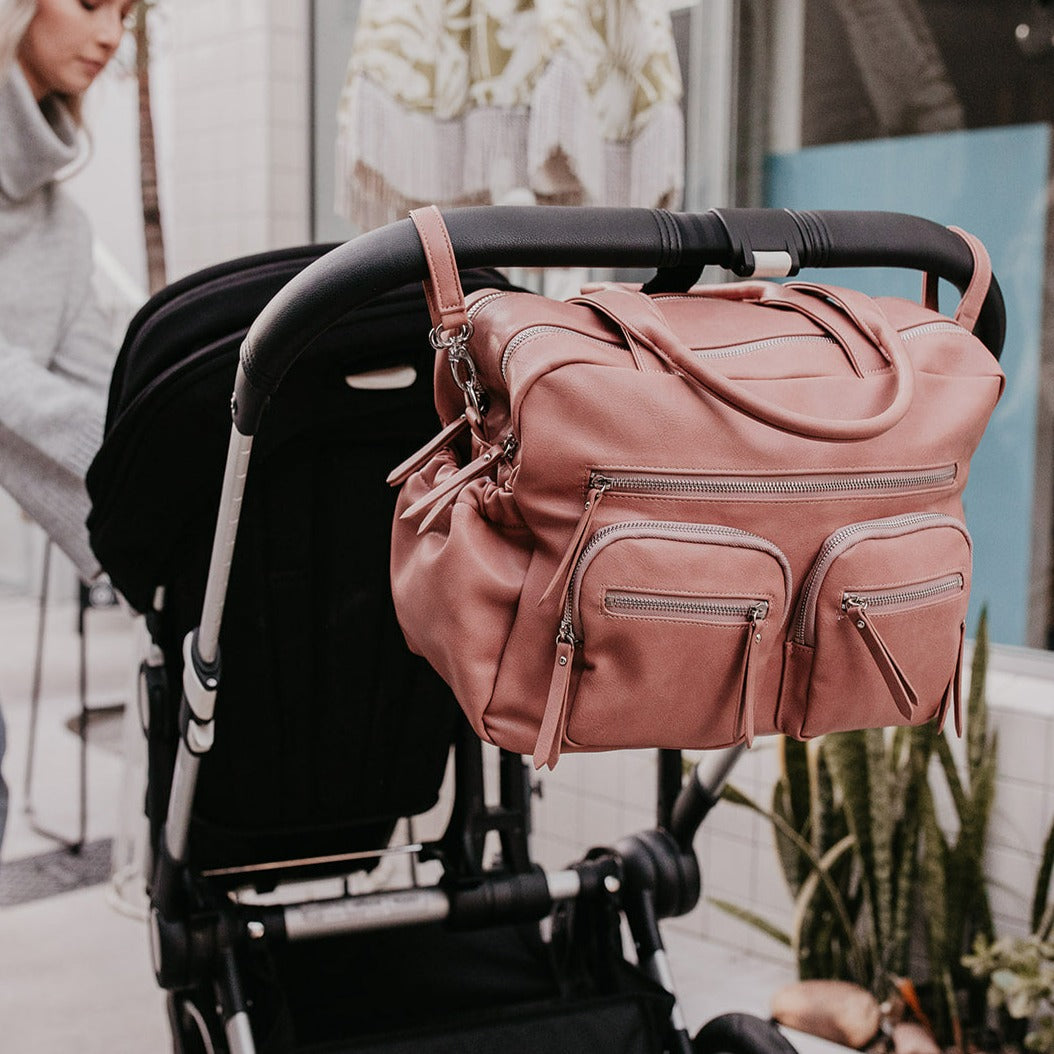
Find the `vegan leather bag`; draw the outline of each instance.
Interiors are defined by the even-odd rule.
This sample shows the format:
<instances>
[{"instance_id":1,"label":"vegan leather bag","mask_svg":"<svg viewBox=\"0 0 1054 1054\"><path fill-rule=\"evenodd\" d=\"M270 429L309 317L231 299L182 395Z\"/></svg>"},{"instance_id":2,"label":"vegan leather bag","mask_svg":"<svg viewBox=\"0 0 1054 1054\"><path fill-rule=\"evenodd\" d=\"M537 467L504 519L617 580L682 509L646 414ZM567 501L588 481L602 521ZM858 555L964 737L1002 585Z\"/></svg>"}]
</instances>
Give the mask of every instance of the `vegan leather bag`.
<instances>
[{"instance_id":1,"label":"vegan leather bag","mask_svg":"<svg viewBox=\"0 0 1054 1054\"><path fill-rule=\"evenodd\" d=\"M717 748L778 731L801 739L833 731L953 719L960 728L959 680L971 570L971 544L960 501L970 461L1005 382L997 362L971 331L992 278L987 253L974 237L959 231L974 255L974 276L953 319L937 313L930 284L922 305L814 283L751 281L651 296L628 286L595 286L566 303L523 292L479 291L465 301L442 215L433 207L412 213L429 265L426 287L436 351L435 394L443 432L389 476L401 486L392 539L392 587L397 613L410 647L427 658L450 685L480 737L552 767L562 752L638 747Z\"/></svg>"}]
</instances>

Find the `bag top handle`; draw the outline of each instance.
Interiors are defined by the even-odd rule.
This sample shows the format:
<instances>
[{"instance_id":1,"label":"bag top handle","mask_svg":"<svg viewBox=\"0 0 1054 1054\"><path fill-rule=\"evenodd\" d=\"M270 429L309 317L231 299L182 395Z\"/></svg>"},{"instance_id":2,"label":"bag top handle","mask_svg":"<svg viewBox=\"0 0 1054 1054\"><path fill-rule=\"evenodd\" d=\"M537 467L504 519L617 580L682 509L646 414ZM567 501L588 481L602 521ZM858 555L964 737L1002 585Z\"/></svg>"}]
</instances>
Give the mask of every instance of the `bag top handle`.
<instances>
[{"instance_id":1,"label":"bag top handle","mask_svg":"<svg viewBox=\"0 0 1054 1054\"><path fill-rule=\"evenodd\" d=\"M954 321L973 333L992 282L992 267L986 248L978 238L963 229L953 226L948 228L962 239L970 250L973 260L973 274L954 315ZM933 310L938 310L937 285L939 276L927 271L923 277L922 301L925 306Z\"/></svg>"},{"instance_id":2,"label":"bag top handle","mask_svg":"<svg viewBox=\"0 0 1054 1054\"><path fill-rule=\"evenodd\" d=\"M410 216L420 238L430 278L422 284L432 323L435 328L446 333L455 333L468 325L468 317L457 265L449 234L439 209L434 205L410 211Z\"/></svg>"},{"instance_id":3,"label":"bag top handle","mask_svg":"<svg viewBox=\"0 0 1054 1054\"><path fill-rule=\"evenodd\" d=\"M741 412L782 430L805 437L832 440L853 440L869 438L882 434L901 420L910 408L914 396L915 380L914 369L898 333L886 320L865 311L866 331L890 361L895 387L886 405L870 418L844 419L814 417L785 408L756 395L740 384L725 377L691 352L675 333L647 294L610 287L574 301L592 305L654 352L679 374ZM829 290L850 308L854 319L860 316L863 303L852 291L836 289ZM825 287L804 285L799 295L815 295Z\"/></svg>"}]
</instances>

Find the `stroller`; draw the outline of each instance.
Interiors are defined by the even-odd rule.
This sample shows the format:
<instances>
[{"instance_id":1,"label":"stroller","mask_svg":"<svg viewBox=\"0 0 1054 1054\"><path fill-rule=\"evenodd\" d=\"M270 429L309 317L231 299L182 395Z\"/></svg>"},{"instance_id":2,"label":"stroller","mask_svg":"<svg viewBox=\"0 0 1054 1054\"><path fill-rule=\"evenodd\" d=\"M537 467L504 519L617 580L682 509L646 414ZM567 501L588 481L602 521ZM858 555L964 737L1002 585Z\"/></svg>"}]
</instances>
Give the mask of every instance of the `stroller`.
<instances>
[{"instance_id":1,"label":"stroller","mask_svg":"<svg viewBox=\"0 0 1054 1054\"><path fill-rule=\"evenodd\" d=\"M384 474L435 433L428 315L418 287L426 262L409 220L335 247L310 247L243 259L189 277L158 294L133 320L115 370L103 446L89 473L91 543L113 582L146 621L154 645L142 669L141 715L147 739L153 954L178 1052L564 1050L784 1052L794 1049L768 1022L726 1014L691 1038L675 996L658 922L693 909L702 885L692 841L735 762L735 748L683 781L680 752L659 752L656 827L591 851L564 870L545 873L530 858L530 781L520 756L498 751L495 794L482 750L443 683L403 642L388 593L388 535L394 500ZM915 267L967 285L973 262L961 241L933 223L885 214L805 214L739 209L688 217L644 210L486 208L452 212L447 223L462 265L659 266L652 288L688 288L708 262L748 275L777 255L779 266L890 265ZM354 892L394 858L438 869L439 881ZM393 837L438 802L445 779L449 809L445 829L433 840ZM995 285L977 328L996 352L1002 340L1002 305ZM507 285L498 272L471 269L461 275L466 290ZM624 953L621 920L627 923L636 955Z\"/></svg>"}]
</instances>

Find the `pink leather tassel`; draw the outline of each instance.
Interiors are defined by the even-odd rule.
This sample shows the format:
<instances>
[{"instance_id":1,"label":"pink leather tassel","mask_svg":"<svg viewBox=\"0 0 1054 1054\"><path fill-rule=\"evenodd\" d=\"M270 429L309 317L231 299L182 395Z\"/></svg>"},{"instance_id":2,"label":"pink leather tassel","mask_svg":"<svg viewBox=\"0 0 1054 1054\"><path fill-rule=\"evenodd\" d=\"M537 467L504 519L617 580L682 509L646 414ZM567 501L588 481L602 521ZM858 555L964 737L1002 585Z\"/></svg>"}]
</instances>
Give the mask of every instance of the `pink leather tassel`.
<instances>
[{"instance_id":1,"label":"pink leather tassel","mask_svg":"<svg viewBox=\"0 0 1054 1054\"><path fill-rule=\"evenodd\" d=\"M872 656L890 691L892 698L900 713L908 720L912 719L913 711L918 705L918 698L917 694L885 644L873 623L863 608L851 604L847 609L847 614L852 624L859 632Z\"/></svg>"},{"instance_id":2,"label":"pink leather tassel","mask_svg":"<svg viewBox=\"0 0 1054 1054\"><path fill-rule=\"evenodd\" d=\"M739 704L739 713L737 719L737 734L741 734L748 747L752 746L755 732L755 691L757 663L752 661L762 640L762 632L759 623L753 623L749 629L744 659Z\"/></svg>"},{"instance_id":3,"label":"pink leather tassel","mask_svg":"<svg viewBox=\"0 0 1054 1054\"><path fill-rule=\"evenodd\" d=\"M433 508L441 501L440 510L456 497L461 488L472 480L490 471L501 455L503 448L501 444L495 444L474 460L446 479L409 507L401 514L400 519L411 519L427 509Z\"/></svg>"},{"instance_id":4,"label":"pink leather tassel","mask_svg":"<svg viewBox=\"0 0 1054 1054\"><path fill-rule=\"evenodd\" d=\"M571 574L588 536L588 529L597 507L606 491L602 488L593 487L589 490L582 515L579 520L566 551L552 578L538 601L539 606L552 596L558 585L563 584L561 595L565 595L569 587Z\"/></svg>"},{"instance_id":5,"label":"pink leather tassel","mask_svg":"<svg viewBox=\"0 0 1054 1054\"><path fill-rule=\"evenodd\" d=\"M470 426L466 416L462 415L446 427L426 444L390 472L385 481L392 486L399 486L411 475L425 466L438 451L451 445Z\"/></svg>"},{"instance_id":6,"label":"pink leather tassel","mask_svg":"<svg viewBox=\"0 0 1054 1054\"><path fill-rule=\"evenodd\" d=\"M555 663L544 713L533 757L534 767L539 769L546 765L552 770L559 758L568 716L567 712L574 651L574 645L569 641L559 641L557 646Z\"/></svg>"}]
</instances>

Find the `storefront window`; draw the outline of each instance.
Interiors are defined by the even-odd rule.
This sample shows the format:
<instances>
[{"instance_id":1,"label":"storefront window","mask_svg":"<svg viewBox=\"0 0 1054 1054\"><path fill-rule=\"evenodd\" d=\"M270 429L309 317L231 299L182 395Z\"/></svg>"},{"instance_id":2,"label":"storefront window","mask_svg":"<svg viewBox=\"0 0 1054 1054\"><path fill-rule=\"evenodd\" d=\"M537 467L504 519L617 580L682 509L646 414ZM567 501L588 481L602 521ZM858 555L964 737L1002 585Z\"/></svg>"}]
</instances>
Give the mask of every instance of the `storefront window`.
<instances>
[{"instance_id":1,"label":"storefront window","mask_svg":"<svg viewBox=\"0 0 1054 1054\"><path fill-rule=\"evenodd\" d=\"M992 639L1005 644L1054 647L1054 526L1054 342L1054 320L1045 291L1053 271L1049 232L1050 125L1054 120L1054 3L1014 0L995 4L978 0L710 0L669 4L686 93L685 209L735 205L827 209L879 209L912 213L969 229L985 241L1006 297L1009 323L1003 362L1009 384L973 464L965 500L975 543L974 626L980 604L988 605ZM355 0L313 0L314 236L320 240L346 238L355 230L333 210L335 116L359 5ZM826 277L871 291L918 297L920 277L909 272L857 272ZM955 290L942 288L942 309L953 312Z\"/></svg>"}]
</instances>

